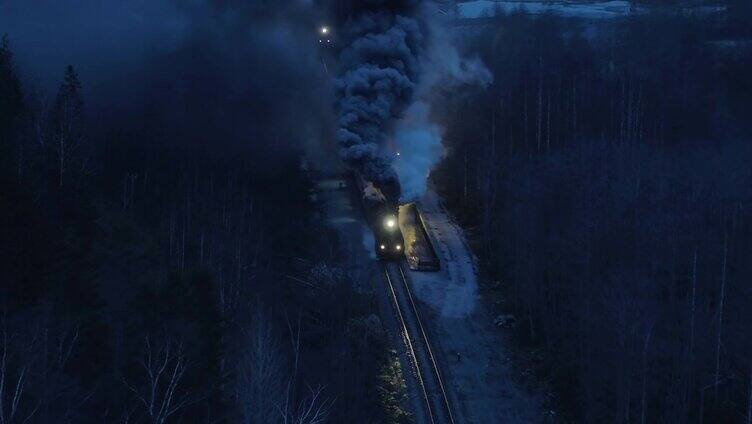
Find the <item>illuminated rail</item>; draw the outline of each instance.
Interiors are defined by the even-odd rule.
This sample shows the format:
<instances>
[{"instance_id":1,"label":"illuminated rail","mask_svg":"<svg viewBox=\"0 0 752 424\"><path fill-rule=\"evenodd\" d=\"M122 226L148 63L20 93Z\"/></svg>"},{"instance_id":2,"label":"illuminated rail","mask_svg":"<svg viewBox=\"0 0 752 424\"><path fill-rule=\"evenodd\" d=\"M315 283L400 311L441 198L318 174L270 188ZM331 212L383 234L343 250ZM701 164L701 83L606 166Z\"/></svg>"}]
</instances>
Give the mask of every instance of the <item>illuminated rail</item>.
<instances>
[{"instance_id":1,"label":"illuminated rail","mask_svg":"<svg viewBox=\"0 0 752 424\"><path fill-rule=\"evenodd\" d=\"M397 316L400 322L410 358L413 363L420 389L426 403L428 419L431 424L443 423L455 424L454 418L439 367L433 352L429 338L421 321L417 306L414 300L402 267L398 264L387 264L384 268L386 279L392 299L394 303ZM427 376L421 370L421 365L416 349L416 345L419 349L421 344L424 348L420 355L426 357L427 366L431 375ZM390 267L396 267L399 273L399 277L403 282L397 289L390 273ZM426 377L435 382L435 388L438 396L431 396L426 385ZM418 340L411 338L406 318L414 322L418 334L413 336ZM403 296L404 300L408 305L405 312L399 303L398 292Z\"/></svg>"}]
</instances>

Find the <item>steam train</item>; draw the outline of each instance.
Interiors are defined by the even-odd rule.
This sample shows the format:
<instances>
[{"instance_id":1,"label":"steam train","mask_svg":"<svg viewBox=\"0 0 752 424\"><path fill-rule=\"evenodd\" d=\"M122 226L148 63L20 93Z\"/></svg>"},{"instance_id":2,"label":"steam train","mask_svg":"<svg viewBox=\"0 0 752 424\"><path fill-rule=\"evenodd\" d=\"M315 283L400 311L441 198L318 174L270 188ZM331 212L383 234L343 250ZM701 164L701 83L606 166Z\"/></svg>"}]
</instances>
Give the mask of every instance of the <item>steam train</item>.
<instances>
[{"instance_id":1,"label":"steam train","mask_svg":"<svg viewBox=\"0 0 752 424\"><path fill-rule=\"evenodd\" d=\"M375 251L377 257L381 260L400 260L404 255L404 239L399 226L398 217L398 206L396 201L390 201L390 197L395 199L397 194L389 192L389 187L380 188L370 181L364 180L360 175L356 175L357 185L361 192L364 209L374 235Z\"/></svg>"}]
</instances>

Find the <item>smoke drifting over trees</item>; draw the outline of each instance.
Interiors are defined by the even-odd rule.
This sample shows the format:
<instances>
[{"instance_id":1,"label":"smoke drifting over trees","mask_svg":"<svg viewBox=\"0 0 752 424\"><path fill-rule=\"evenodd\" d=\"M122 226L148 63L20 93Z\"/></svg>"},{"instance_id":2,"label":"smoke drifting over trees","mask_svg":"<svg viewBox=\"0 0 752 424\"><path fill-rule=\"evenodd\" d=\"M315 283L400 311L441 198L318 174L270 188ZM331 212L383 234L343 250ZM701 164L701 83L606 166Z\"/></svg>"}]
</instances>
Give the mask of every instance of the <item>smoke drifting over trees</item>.
<instances>
[{"instance_id":1,"label":"smoke drifting over trees","mask_svg":"<svg viewBox=\"0 0 752 424\"><path fill-rule=\"evenodd\" d=\"M420 56L425 44L424 25L418 19L419 1L396 1L392 2L363 2L355 6L343 7L345 18L343 36L346 46L340 56L341 75L336 82L339 115L337 139L342 157L353 166L361 170L367 178L380 182L397 183L397 177L391 166L391 154L385 147L394 121L401 116L411 100L420 75Z\"/></svg>"},{"instance_id":2,"label":"smoke drifting over trees","mask_svg":"<svg viewBox=\"0 0 752 424\"><path fill-rule=\"evenodd\" d=\"M442 156L441 127L430 119L429 95L434 86L487 85L491 79L490 73L478 59L466 60L460 57L446 33L446 27L434 5L421 1L384 1L340 5L335 7L338 17L343 20L344 48L340 55L339 70L340 74L335 83L339 116L337 138L344 159L374 181L395 183L399 181L403 189L402 200L413 200L423 194L429 172Z\"/></svg>"}]
</instances>

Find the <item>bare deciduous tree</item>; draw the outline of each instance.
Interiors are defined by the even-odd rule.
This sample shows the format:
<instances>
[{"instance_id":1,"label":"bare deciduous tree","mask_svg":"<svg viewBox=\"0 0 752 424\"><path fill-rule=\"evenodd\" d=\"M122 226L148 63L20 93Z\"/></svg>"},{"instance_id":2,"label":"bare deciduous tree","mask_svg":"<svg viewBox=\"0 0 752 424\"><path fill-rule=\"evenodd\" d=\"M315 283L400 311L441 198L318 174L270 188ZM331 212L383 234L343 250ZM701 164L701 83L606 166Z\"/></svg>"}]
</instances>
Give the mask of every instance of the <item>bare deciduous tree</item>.
<instances>
[{"instance_id":1,"label":"bare deciduous tree","mask_svg":"<svg viewBox=\"0 0 752 424\"><path fill-rule=\"evenodd\" d=\"M331 407L331 402L322 396L324 390L323 386L309 387L307 395L299 399L297 385L300 357L300 334L288 321L292 351L292 369L288 372L280 342L274 333L274 328L258 306L252 318L252 324L246 332L243 350L238 366L235 393L236 401L243 415L244 422L249 424L262 423L305 424L319 424L326 421Z\"/></svg>"},{"instance_id":2,"label":"bare deciduous tree","mask_svg":"<svg viewBox=\"0 0 752 424\"><path fill-rule=\"evenodd\" d=\"M7 333L7 329L3 328L1 336L2 340L2 351L0 355L0 424L26 423L35 415L40 405L38 403L29 409L22 411L22 401L25 397L28 379L33 360L29 352L33 351L36 340L32 339L25 345L20 341L21 346L13 346L17 341L15 335ZM11 366L11 361L15 361L15 366Z\"/></svg>"},{"instance_id":3,"label":"bare deciduous tree","mask_svg":"<svg viewBox=\"0 0 752 424\"><path fill-rule=\"evenodd\" d=\"M319 386L315 388L309 387L309 395L302 399L296 408L289 408L285 410L280 410L283 424L323 424L328 418L332 402L321 397L324 390L324 386Z\"/></svg>"},{"instance_id":4,"label":"bare deciduous tree","mask_svg":"<svg viewBox=\"0 0 752 424\"><path fill-rule=\"evenodd\" d=\"M263 313L258 310L253 316L251 328L245 334L245 345L237 366L237 377L235 391L235 396L246 423L252 423L273 422L281 398L283 394L282 385L285 378L284 368L279 343L274 334L272 326L268 323Z\"/></svg>"},{"instance_id":5,"label":"bare deciduous tree","mask_svg":"<svg viewBox=\"0 0 752 424\"><path fill-rule=\"evenodd\" d=\"M194 402L194 397L189 393L180 392L181 381L187 369L187 362L184 352L182 343L172 341L168 337L155 347L148 335L145 340L144 355L140 364L145 376L144 384L140 389L132 386L124 380L127 387L132 391L143 406L152 424L164 424L169 417L188 405Z\"/></svg>"}]
</instances>

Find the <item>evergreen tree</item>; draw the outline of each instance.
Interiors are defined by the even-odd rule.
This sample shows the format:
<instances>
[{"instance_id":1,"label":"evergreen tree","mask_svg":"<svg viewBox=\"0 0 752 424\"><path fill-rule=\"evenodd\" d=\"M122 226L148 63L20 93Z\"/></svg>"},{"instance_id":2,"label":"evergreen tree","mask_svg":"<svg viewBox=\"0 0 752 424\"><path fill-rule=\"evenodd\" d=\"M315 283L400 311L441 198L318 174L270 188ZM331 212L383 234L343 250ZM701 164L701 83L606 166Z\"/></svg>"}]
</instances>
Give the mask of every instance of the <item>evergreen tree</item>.
<instances>
[{"instance_id":1,"label":"evergreen tree","mask_svg":"<svg viewBox=\"0 0 752 424\"><path fill-rule=\"evenodd\" d=\"M8 35L2 37L0 44L0 156L4 170L9 169L7 161L11 160L13 152L11 146L11 133L14 122L20 117L23 107L21 85L14 70L12 53L9 47Z\"/></svg>"},{"instance_id":2,"label":"evergreen tree","mask_svg":"<svg viewBox=\"0 0 752 424\"><path fill-rule=\"evenodd\" d=\"M81 149L84 133L83 103L80 82L73 66L69 65L66 70L64 80L58 91L51 117L52 147L56 161L53 169L57 169L57 180L59 186L63 186L67 175L74 176L85 169L85 162L82 157Z\"/></svg>"}]
</instances>

